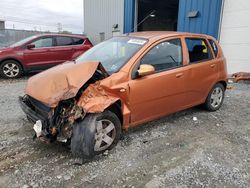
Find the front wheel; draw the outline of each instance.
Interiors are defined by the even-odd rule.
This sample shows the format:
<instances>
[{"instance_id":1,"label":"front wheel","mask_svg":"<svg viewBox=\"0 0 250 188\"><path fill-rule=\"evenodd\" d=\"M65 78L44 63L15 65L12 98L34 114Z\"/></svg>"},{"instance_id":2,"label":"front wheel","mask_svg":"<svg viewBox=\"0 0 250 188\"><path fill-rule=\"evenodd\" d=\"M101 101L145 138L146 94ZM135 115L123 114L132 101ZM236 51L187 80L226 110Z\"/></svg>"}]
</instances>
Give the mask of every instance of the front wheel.
<instances>
[{"instance_id":1,"label":"front wheel","mask_svg":"<svg viewBox=\"0 0 250 188\"><path fill-rule=\"evenodd\" d=\"M117 115L112 112L108 111L103 112L98 114L89 114L85 117L83 121L75 124L73 128L73 132L71 140L71 150L73 154L79 157L87 158L91 158L106 151L107 150L111 150L118 142L120 138L121 132L121 123Z\"/></svg>"},{"instance_id":2,"label":"front wheel","mask_svg":"<svg viewBox=\"0 0 250 188\"><path fill-rule=\"evenodd\" d=\"M225 88L221 83L217 83L212 89L211 91L210 91L205 103L204 104L205 108L210 111L215 111L219 109L221 107L224 100Z\"/></svg>"},{"instance_id":3,"label":"front wheel","mask_svg":"<svg viewBox=\"0 0 250 188\"><path fill-rule=\"evenodd\" d=\"M7 60L3 62L0 66L0 75L5 78L17 78L21 76L22 74L22 68L21 66L17 61L13 60Z\"/></svg>"}]
</instances>

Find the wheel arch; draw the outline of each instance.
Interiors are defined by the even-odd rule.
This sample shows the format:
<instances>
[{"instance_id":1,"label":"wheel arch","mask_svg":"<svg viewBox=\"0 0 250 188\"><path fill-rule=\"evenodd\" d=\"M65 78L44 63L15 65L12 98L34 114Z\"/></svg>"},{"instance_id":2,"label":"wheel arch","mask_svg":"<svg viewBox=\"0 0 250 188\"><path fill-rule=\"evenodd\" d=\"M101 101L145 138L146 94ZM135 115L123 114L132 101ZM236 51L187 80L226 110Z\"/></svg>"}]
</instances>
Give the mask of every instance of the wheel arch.
<instances>
[{"instance_id":1,"label":"wheel arch","mask_svg":"<svg viewBox=\"0 0 250 188\"><path fill-rule=\"evenodd\" d=\"M116 114L119 119L122 125L123 123L123 116L121 106L122 106L121 101L122 100L119 100L109 106L109 107L105 109L108 110Z\"/></svg>"},{"instance_id":2,"label":"wheel arch","mask_svg":"<svg viewBox=\"0 0 250 188\"><path fill-rule=\"evenodd\" d=\"M214 83L214 84L209 87L211 88L208 88L205 98L203 98L203 102L202 102L203 104L206 100L210 92L213 88L215 85L219 83L223 85L223 86L226 91L227 86L227 82L225 80L221 80Z\"/></svg>"},{"instance_id":3,"label":"wheel arch","mask_svg":"<svg viewBox=\"0 0 250 188\"><path fill-rule=\"evenodd\" d=\"M21 61L16 58L10 57L6 58L0 60L0 65L6 61L11 60L16 61L21 67L23 72L25 69L25 68L22 63Z\"/></svg>"},{"instance_id":4,"label":"wheel arch","mask_svg":"<svg viewBox=\"0 0 250 188\"><path fill-rule=\"evenodd\" d=\"M227 82L223 80L220 80L222 81L217 82L223 85L225 90L226 90L227 86Z\"/></svg>"}]
</instances>

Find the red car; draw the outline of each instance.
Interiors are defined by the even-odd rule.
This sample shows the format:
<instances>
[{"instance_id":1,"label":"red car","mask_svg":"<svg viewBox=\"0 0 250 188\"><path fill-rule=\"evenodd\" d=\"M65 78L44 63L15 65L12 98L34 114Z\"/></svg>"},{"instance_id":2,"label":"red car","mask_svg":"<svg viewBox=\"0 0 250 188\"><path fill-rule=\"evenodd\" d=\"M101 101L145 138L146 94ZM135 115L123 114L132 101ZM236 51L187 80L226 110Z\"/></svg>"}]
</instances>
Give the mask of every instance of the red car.
<instances>
[{"instance_id":1,"label":"red car","mask_svg":"<svg viewBox=\"0 0 250 188\"><path fill-rule=\"evenodd\" d=\"M16 78L20 76L24 73L43 70L62 63L66 61L74 60L80 55L89 49L93 46L89 39L84 36L75 35L49 34L44 34L40 35L36 35L22 40L14 44L7 48L0 49L0 76L7 78Z\"/></svg>"}]
</instances>

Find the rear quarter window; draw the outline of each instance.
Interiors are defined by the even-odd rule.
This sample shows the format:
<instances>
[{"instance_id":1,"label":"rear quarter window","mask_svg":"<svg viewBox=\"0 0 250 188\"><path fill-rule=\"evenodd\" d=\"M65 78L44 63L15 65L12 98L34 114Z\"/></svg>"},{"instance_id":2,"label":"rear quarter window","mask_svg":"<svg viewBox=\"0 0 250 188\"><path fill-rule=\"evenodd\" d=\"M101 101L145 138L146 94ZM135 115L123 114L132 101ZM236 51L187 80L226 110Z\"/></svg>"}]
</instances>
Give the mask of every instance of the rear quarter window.
<instances>
[{"instance_id":1,"label":"rear quarter window","mask_svg":"<svg viewBox=\"0 0 250 188\"><path fill-rule=\"evenodd\" d=\"M81 38L73 38L73 45L79 45L83 44L85 40Z\"/></svg>"},{"instance_id":2,"label":"rear quarter window","mask_svg":"<svg viewBox=\"0 0 250 188\"><path fill-rule=\"evenodd\" d=\"M209 38L209 42L215 55L216 58L218 54L218 47L214 41L210 39Z\"/></svg>"}]
</instances>

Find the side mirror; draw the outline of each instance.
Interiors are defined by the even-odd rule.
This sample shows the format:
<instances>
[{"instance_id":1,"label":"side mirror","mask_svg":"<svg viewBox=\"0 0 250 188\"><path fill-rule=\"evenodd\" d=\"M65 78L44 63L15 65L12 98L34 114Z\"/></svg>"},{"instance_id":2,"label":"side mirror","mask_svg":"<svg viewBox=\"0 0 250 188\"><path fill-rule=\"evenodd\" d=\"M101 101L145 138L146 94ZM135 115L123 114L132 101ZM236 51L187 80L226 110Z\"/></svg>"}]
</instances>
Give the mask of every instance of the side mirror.
<instances>
[{"instance_id":1,"label":"side mirror","mask_svg":"<svg viewBox=\"0 0 250 188\"><path fill-rule=\"evenodd\" d=\"M155 73L155 69L152 65L146 64L142 64L141 66L140 64L139 70L137 72L139 77L141 77L149 75Z\"/></svg>"},{"instance_id":2,"label":"side mirror","mask_svg":"<svg viewBox=\"0 0 250 188\"><path fill-rule=\"evenodd\" d=\"M28 44L27 47L27 49L31 49L35 48L35 45L33 44Z\"/></svg>"}]
</instances>

